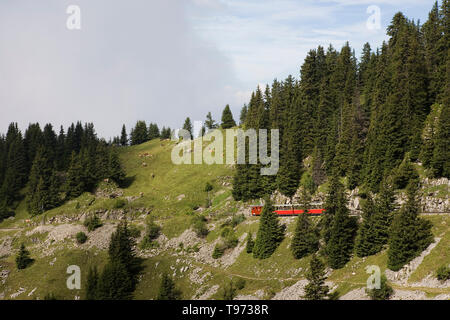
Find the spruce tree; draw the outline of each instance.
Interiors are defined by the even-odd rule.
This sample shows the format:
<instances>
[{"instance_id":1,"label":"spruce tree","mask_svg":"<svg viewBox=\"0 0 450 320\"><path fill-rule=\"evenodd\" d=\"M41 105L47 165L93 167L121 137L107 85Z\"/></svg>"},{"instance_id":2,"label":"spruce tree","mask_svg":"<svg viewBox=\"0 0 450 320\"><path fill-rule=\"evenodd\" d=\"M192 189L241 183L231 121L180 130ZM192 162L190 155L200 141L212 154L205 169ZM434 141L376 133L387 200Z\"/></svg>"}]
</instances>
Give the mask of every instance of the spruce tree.
<instances>
[{"instance_id":1,"label":"spruce tree","mask_svg":"<svg viewBox=\"0 0 450 320\"><path fill-rule=\"evenodd\" d=\"M314 254L310 262L310 267L308 272L306 276L308 283L305 287L305 299L310 300L322 300L328 296L329 288L325 284L326 277L325 274L325 266L323 262Z\"/></svg>"},{"instance_id":2,"label":"spruce tree","mask_svg":"<svg viewBox=\"0 0 450 320\"><path fill-rule=\"evenodd\" d=\"M173 280L167 273L164 273L161 281L160 288L158 293L157 300L177 300L181 299L181 292L177 289Z\"/></svg>"},{"instance_id":3,"label":"spruce tree","mask_svg":"<svg viewBox=\"0 0 450 320\"><path fill-rule=\"evenodd\" d=\"M98 290L99 276L98 271L96 266L92 267L90 267L89 272L87 278L86 291L85 296L85 300L96 300L98 295Z\"/></svg>"},{"instance_id":4,"label":"spruce tree","mask_svg":"<svg viewBox=\"0 0 450 320\"><path fill-rule=\"evenodd\" d=\"M292 252L295 259L300 259L304 257L309 254L314 253L318 250L319 244L319 239L315 229L308 216L306 213L304 213L297 217L297 221L294 233L294 236L292 240L291 247Z\"/></svg>"},{"instance_id":5,"label":"spruce tree","mask_svg":"<svg viewBox=\"0 0 450 320\"><path fill-rule=\"evenodd\" d=\"M121 147L122 146L127 146L128 144L128 137L125 125L125 123L122 127L121 135L120 140Z\"/></svg>"},{"instance_id":6,"label":"spruce tree","mask_svg":"<svg viewBox=\"0 0 450 320\"><path fill-rule=\"evenodd\" d=\"M66 188L67 198L71 199L75 198L81 195L85 190L85 184L83 180L83 168L81 162L80 155L76 155L73 151L70 164L68 171L67 177Z\"/></svg>"},{"instance_id":7,"label":"spruce tree","mask_svg":"<svg viewBox=\"0 0 450 320\"><path fill-rule=\"evenodd\" d=\"M254 244L255 244L253 238L253 234L250 232L249 232L247 237L246 244L246 251L247 253L251 253L253 252Z\"/></svg>"},{"instance_id":8,"label":"spruce tree","mask_svg":"<svg viewBox=\"0 0 450 320\"><path fill-rule=\"evenodd\" d=\"M151 140L155 139L160 137L160 131L157 124L155 123L150 123L148 131L148 139Z\"/></svg>"},{"instance_id":9,"label":"spruce tree","mask_svg":"<svg viewBox=\"0 0 450 320\"><path fill-rule=\"evenodd\" d=\"M349 211L347 207L347 200L342 185L336 182L331 184L331 188L338 188L331 191L327 199L326 210L331 210L327 214L328 218L332 216L332 220L328 221L329 225L326 234L326 249L328 264L334 269L342 268L350 259L353 250L355 237L357 229L357 222L355 218L349 216Z\"/></svg>"},{"instance_id":10,"label":"spruce tree","mask_svg":"<svg viewBox=\"0 0 450 320\"><path fill-rule=\"evenodd\" d=\"M217 128L217 123L216 125L215 120L213 120L211 112L208 112L208 113L206 117L205 125L208 130L208 131L213 129Z\"/></svg>"},{"instance_id":11,"label":"spruce tree","mask_svg":"<svg viewBox=\"0 0 450 320\"><path fill-rule=\"evenodd\" d=\"M137 258L134 250L135 246L135 241L132 236L126 222L121 222L111 237L108 252L109 255L108 262L99 278L98 289L98 299L103 300L127 300L132 298L135 287L137 283L137 276L141 269L140 260Z\"/></svg>"},{"instance_id":12,"label":"spruce tree","mask_svg":"<svg viewBox=\"0 0 450 320\"><path fill-rule=\"evenodd\" d=\"M185 130L190 134L191 140L193 137L193 127L191 121L189 117L188 116L185 120L184 125L183 123L183 128L181 128Z\"/></svg>"},{"instance_id":13,"label":"spruce tree","mask_svg":"<svg viewBox=\"0 0 450 320\"><path fill-rule=\"evenodd\" d=\"M260 259L264 259L270 257L283 239L284 235L284 226L279 224L278 218L273 208L271 200L267 197L265 200L265 204L261 214L259 227L253 249L253 257Z\"/></svg>"},{"instance_id":14,"label":"spruce tree","mask_svg":"<svg viewBox=\"0 0 450 320\"><path fill-rule=\"evenodd\" d=\"M233 127L237 125L236 124L233 118L233 116L230 108L227 104L223 111L221 121L221 127L224 129L228 129Z\"/></svg>"},{"instance_id":15,"label":"spruce tree","mask_svg":"<svg viewBox=\"0 0 450 320\"><path fill-rule=\"evenodd\" d=\"M18 269L24 269L28 267L33 261L34 260L30 258L30 254L28 250L26 249L24 244L22 243L18 254L16 258L16 265Z\"/></svg>"},{"instance_id":16,"label":"spruce tree","mask_svg":"<svg viewBox=\"0 0 450 320\"><path fill-rule=\"evenodd\" d=\"M432 225L429 221L418 217L419 203L417 199L418 185L417 181L411 181L407 188L407 201L396 215L393 220L390 232L388 255L388 260L387 264L388 268L394 271L398 271L406 264L416 257L433 242L433 236L431 230Z\"/></svg>"},{"instance_id":17,"label":"spruce tree","mask_svg":"<svg viewBox=\"0 0 450 320\"><path fill-rule=\"evenodd\" d=\"M118 184L120 185L124 182L126 175L121 165L119 157L116 151L112 149L109 151L108 168L108 177Z\"/></svg>"},{"instance_id":18,"label":"spruce tree","mask_svg":"<svg viewBox=\"0 0 450 320\"><path fill-rule=\"evenodd\" d=\"M450 142L450 98L448 102L443 104L436 130L437 132L435 136L433 156L431 160L431 165L434 177L450 177L450 152L449 148ZM449 82L446 86L450 86L450 80L446 80ZM450 62L449 64L449 74L450 72Z\"/></svg>"},{"instance_id":19,"label":"spruce tree","mask_svg":"<svg viewBox=\"0 0 450 320\"><path fill-rule=\"evenodd\" d=\"M145 121L137 121L136 125L135 126L132 130L130 135L131 145L136 145L141 144L147 141L148 141L148 130Z\"/></svg>"},{"instance_id":20,"label":"spruce tree","mask_svg":"<svg viewBox=\"0 0 450 320\"><path fill-rule=\"evenodd\" d=\"M242 127L243 123L245 123L247 115L248 109L246 104L245 103L241 110L240 115L240 124Z\"/></svg>"},{"instance_id":21,"label":"spruce tree","mask_svg":"<svg viewBox=\"0 0 450 320\"><path fill-rule=\"evenodd\" d=\"M374 217L376 213L376 208L372 196L368 194L368 196L362 207L363 211L363 221L358 231L358 233L355 246L357 255L360 257L368 256L376 253L375 246L376 240L376 236L373 231L374 223Z\"/></svg>"}]
</instances>

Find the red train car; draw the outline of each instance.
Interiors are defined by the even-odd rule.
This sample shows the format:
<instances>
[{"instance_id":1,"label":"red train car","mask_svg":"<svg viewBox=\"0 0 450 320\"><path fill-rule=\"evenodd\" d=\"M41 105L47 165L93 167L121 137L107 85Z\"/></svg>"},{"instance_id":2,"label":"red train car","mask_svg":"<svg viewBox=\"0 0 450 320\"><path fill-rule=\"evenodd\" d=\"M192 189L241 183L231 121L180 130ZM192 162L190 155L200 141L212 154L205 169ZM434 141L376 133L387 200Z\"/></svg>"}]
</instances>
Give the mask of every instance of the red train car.
<instances>
[{"instance_id":1,"label":"red train car","mask_svg":"<svg viewBox=\"0 0 450 320\"><path fill-rule=\"evenodd\" d=\"M276 209L274 211L277 215L282 216L296 216L304 213L304 209L300 209L300 205L274 205L272 206ZM263 206L264 205L252 205L251 208L251 212L252 216L260 216L262 212ZM325 210L326 209L320 208L312 208L308 210L307 214L312 216L316 216L324 214Z\"/></svg>"}]
</instances>

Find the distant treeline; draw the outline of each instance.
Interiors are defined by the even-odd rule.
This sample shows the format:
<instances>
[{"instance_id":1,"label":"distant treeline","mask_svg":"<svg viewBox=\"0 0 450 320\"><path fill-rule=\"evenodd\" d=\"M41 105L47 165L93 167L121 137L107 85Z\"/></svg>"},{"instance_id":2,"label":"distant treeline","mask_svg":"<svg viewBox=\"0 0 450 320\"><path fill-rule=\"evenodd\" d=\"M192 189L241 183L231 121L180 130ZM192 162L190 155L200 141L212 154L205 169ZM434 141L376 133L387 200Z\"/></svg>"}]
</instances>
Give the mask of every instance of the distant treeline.
<instances>
[{"instance_id":1,"label":"distant treeline","mask_svg":"<svg viewBox=\"0 0 450 320\"><path fill-rule=\"evenodd\" d=\"M79 196L86 191L92 191L98 183L104 179L110 179L120 184L125 179L125 175L114 147L102 139L97 138L93 124L77 122L69 127L66 134L63 128L56 134L51 124L47 124L42 130L38 123L30 124L23 136L16 123L11 123L6 135L0 135L0 220L15 214L14 210L21 199L26 196L27 209L33 216L60 205L65 201Z\"/></svg>"}]
</instances>

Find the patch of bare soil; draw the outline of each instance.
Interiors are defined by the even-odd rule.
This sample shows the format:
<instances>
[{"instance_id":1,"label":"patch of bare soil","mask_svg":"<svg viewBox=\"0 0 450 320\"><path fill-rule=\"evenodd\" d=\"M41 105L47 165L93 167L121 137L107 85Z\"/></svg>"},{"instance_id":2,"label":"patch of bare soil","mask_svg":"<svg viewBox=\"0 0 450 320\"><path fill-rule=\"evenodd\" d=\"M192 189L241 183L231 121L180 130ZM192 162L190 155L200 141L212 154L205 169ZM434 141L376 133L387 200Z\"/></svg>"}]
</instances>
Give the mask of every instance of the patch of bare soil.
<instances>
[{"instance_id":1,"label":"patch of bare soil","mask_svg":"<svg viewBox=\"0 0 450 320\"><path fill-rule=\"evenodd\" d=\"M364 286L363 288L355 289L347 293L339 298L339 300L370 300L369 296L366 294Z\"/></svg>"},{"instance_id":2,"label":"patch of bare soil","mask_svg":"<svg viewBox=\"0 0 450 320\"><path fill-rule=\"evenodd\" d=\"M197 300L206 300L208 299L218 291L219 287L219 285L215 285L205 290L204 288L200 288L197 292L192 298L192 299ZM199 293L203 291L205 292L201 293Z\"/></svg>"},{"instance_id":3,"label":"patch of bare soil","mask_svg":"<svg viewBox=\"0 0 450 320\"><path fill-rule=\"evenodd\" d=\"M266 294L264 290L262 289L259 290L250 295L237 295L234 300L262 300Z\"/></svg>"},{"instance_id":4,"label":"patch of bare soil","mask_svg":"<svg viewBox=\"0 0 450 320\"><path fill-rule=\"evenodd\" d=\"M0 240L0 257L10 255L12 252L12 238L10 237L6 237L1 239Z\"/></svg>"},{"instance_id":5,"label":"patch of bare soil","mask_svg":"<svg viewBox=\"0 0 450 320\"><path fill-rule=\"evenodd\" d=\"M410 284L411 287L421 287L440 288L449 288L450 286L450 280L445 281L441 281L436 278L434 274L429 274L423 279L421 281Z\"/></svg>"},{"instance_id":6,"label":"patch of bare soil","mask_svg":"<svg viewBox=\"0 0 450 320\"><path fill-rule=\"evenodd\" d=\"M89 248L96 247L100 249L107 249L109 245L112 233L116 230L116 225L111 223L105 223L102 227L98 228L91 232L87 233L88 238L87 242L81 246L85 246Z\"/></svg>"},{"instance_id":7,"label":"patch of bare soil","mask_svg":"<svg viewBox=\"0 0 450 320\"><path fill-rule=\"evenodd\" d=\"M304 294L304 289L305 287L308 283L308 281L304 279L305 280L300 280L293 285L285 288L283 289L279 292L273 297L273 300L302 300L305 293Z\"/></svg>"}]
</instances>

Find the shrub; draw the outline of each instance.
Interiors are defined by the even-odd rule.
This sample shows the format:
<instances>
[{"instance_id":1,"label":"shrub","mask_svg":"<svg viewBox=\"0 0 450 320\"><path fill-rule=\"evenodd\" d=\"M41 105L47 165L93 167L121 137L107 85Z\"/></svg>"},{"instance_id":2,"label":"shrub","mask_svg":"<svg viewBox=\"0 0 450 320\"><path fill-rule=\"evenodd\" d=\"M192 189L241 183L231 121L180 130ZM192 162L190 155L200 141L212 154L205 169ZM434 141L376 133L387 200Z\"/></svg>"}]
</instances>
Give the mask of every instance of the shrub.
<instances>
[{"instance_id":1,"label":"shrub","mask_svg":"<svg viewBox=\"0 0 450 320\"><path fill-rule=\"evenodd\" d=\"M245 221L245 216L243 214L239 214L237 215L233 215L233 217L231 221L232 228L233 227L235 227L244 221Z\"/></svg>"},{"instance_id":2,"label":"shrub","mask_svg":"<svg viewBox=\"0 0 450 320\"><path fill-rule=\"evenodd\" d=\"M239 278L235 281L235 285L238 290L242 290L245 287L246 283L245 279L241 278Z\"/></svg>"},{"instance_id":3,"label":"shrub","mask_svg":"<svg viewBox=\"0 0 450 320\"><path fill-rule=\"evenodd\" d=\"M150 240L154 240L159 237L161 229L161 227L153 222L152 220L148 225L147 228L147 236L149 239Z\"/></svg>"},{"instance_id":4,"label":"shrub","mask_svg":"<svg viewBox=\"0 0 450 320\"><path fill-rule=\"evenodd\" d=\"M215 248L214 249L212 254L212 258L217 259L223 256L224 252L226 248L225 247L221 242L220 244L216 244Z\"/></svg>"},{"instance_id":5,"label":"shrub","mask_svg":"<svg viewBox=\"0 0 450 320\"><path fill-rule=\"evenodd\" d=\"M54 293L48 293L44 296L44 300L58 300L58 299Z\"/></svg>"},{"instance_id":6,"label":"shrub","mask_svg":"<svg viewBox=\"0 0 450 320\"><path fill-rule=\"evenodd\" d=\"M225 237L224 238L228 236L232 231L231 227L227 227L229 226L225 227L224 227L221 232L221 237Z\"/></svg>"},{"instance_id":7,"label":"shrub","mask_svg":"<svg viewBox=\"0 0 450 320\"><path fill-rule=\"evenodd\" d=\"M233 230L225 237L224 241L226 248L235 248L237 246L238 242L238 240Z\"/></svg>"},{"instance_id":8,"label":"shrub","mask_svg":"<svg viewBox=\"0 0 450 320\"><path fill-rule=\"evenodd\" d=\"M199 237L206 237L209 232L206 226L206 218L203 216L195 216L192 220L192 226L194 231L197 235Z\"/></svg>"},{"instance_id":9,"label":"shrub","mask_svg":"<svg viewBox=\"0 0 450 320\"><path fill-rule=\"evenodd\" d=\"M131 237L137 239L135 238L139 238L141 234L141 232L136 226L132 225L131 224L128 228L129 232Z\"/></svg>"},{"instance_id":10,"label":"shrub","mask_svg":"<svg viewBox=\"0 0 450 320\"><path fill-rule=\"evenodd\" d=\"M436 271L436 275L437 279L441 281L445 281L450 279L450 267L443 265Z\"/></svg>"},{"instance_id":11,"label":"shrub","mask_svg":"<svg viewBox=\"0 0 450 320\"><path fill-rule=\"evenodd\" d=\"M222 291L221 295L223 300L232 300L235 298L237 291L231 280L227 283L226 283L222 290Z\"/></svg>"},{"instance_id":12,"label":"shrub","mask_svg":"<svg viewBox=\"0 0 450 320\"><path fill-rule=\"evenodd\" d=\"M380 281L380 288L378 289L375 288L366 290L366 292L371 299L374 300L388 300L391 295L392 295L393 291L392 287L387 283L387 278L383 275L382 274Z\"/></svg>"},{"instance_id":13,"label":"shrub","mask_svg":"<svg viewBox=\"0 0 450 320\"><path fill-rule=\"evenodd\" d=\"M205 192L209 192L213 190L213 187L211 183L210 182L206 182L204 190Z\"/></svg>"},{"instance_id":14,"label":"shrub","mask_svg":"<svg viewBox=\"0 0 450 320\"><path fill-rule=\"evenodd\" d=\"M22 243L18 254L16 258L16 265L18 269L24 269L30 265L34 260L30 258L30 254L28 250L26 250L26 249L23 243Z\"/></svg>"},{"instance_id":15,"label":"shrub","mask_svg":"<svg viewBox=\"0 0 450 320\"><path fill-rule=\"evenodd\" d=\"M251 253L253 252L254 242L252 233L250 232L247 237L246 250L247 253Z\"/></svg>"},{"instance_id":16,"label":"shrub","mask_svg":"<svg viewBox=\"0 0 450 320\"><path fill-rule=\"evenodd\" d=\"M87 241L87 237L85 233L83 232L78 232L76 235L76 237L77 243L82 244L86 242Z\"/></svg>"},{"instance_id":17,"label":"shrub","mask_svg":"<svg viewBox=\"0 0 450 320\"><path fill-rule=\"evenodd\" d=\"M118 209L122 208L126 205L126 201L123 199L115 199L113 206L114 209Z\"/></svg>"},{"instance_id":18,"label":"shrub","mask_svg":"<svg viewBox=\"0 0 450 320\"><path fill-rule=\"evenodd\" d=\"M88 230L90 232L102 226L101 220L100 219L97 215L93 215L85 220L84 225Z\"/></svg>"}]
</instances>

